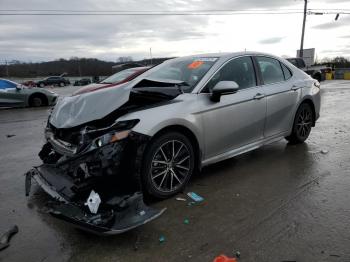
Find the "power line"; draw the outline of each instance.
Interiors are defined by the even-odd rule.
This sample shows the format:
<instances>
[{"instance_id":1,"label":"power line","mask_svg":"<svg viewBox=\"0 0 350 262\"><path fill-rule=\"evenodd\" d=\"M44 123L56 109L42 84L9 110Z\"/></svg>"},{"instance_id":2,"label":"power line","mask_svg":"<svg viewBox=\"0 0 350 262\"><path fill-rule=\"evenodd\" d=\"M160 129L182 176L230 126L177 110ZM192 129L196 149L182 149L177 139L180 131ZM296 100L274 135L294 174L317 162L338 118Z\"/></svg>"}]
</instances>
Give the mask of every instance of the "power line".
<instances>
[{"instance_id":1,"label":"power line","mask_svg":"<svg viewBox=\"0 0 350 262\"><path fill-rule=\"evenodd\" d=\"M132 16L202 16L220 16L243 15L281 15L298 14L305 13L300 9L252 9L222 10L218 9L202 10L188 10L176 11L164 10L160 11L152 10L132 11L128 10L81 10L59 9L0 9L0 15L5 16ZM322 15L325 14L350 14L350 9L307 9L308 14Z\"/></svg>"}]
</instances>

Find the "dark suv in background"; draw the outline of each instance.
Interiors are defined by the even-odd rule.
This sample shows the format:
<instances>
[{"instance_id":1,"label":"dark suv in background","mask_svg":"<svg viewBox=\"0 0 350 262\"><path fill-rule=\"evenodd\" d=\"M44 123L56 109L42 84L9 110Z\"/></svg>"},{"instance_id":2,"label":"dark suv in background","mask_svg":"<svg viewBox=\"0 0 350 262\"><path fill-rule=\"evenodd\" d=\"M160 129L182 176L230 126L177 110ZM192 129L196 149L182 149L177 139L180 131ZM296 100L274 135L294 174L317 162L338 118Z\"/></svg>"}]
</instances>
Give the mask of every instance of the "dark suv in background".
<instances>
[{"instance_id":1,"label":"dark suv in background","mask_svg":"<svg viewBox=\"0 0 350 262\"><path fill-rule=\"evenodd\" d=\"M54 85L55 86L59 86L64 87L62 86L70 85L70 81L60 76L50 76L52 77L48 77L42 80L40 80L36 82L36 86L41 87Z\"/></svg>"}]
</instances>

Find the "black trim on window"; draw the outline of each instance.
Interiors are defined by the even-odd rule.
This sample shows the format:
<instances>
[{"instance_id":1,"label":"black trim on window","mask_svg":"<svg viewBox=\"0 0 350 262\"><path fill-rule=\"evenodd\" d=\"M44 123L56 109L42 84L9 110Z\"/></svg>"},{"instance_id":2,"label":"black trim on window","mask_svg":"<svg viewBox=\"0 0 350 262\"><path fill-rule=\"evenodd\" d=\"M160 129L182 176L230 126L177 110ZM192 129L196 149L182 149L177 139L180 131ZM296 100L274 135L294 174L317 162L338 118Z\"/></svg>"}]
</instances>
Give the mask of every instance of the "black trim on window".
<instances>
[{"instance_id":1,"label":"black trim on window","mask_svg":"<svg viewBox=\"0 0 350 262\"><path fill-rule=\"evenodd\" d=\"M251 56L253 63L254 68L256 73L257 86L259 86L264 85L264 81L263 80L261 71L257 61L256 56Z\"/></svg>"}]
</instances>

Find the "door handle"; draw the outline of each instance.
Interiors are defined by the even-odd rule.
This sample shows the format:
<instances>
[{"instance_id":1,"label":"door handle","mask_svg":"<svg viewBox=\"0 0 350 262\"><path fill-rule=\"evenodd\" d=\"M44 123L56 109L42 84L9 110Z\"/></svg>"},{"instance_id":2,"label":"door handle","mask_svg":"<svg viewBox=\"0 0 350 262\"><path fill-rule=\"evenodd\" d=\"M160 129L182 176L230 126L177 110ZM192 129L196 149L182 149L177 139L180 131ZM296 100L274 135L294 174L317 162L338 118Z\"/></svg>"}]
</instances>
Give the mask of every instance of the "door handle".
<instances>
[{"instance_id":1,"label":"door handle","mask_svg":"<svg viewBox=\"0 0 350 262\"><path fill-rule=\"evenodd\" d=\"M296 91L302 87L295 85L293 85L291 89L292 91Z\"/></svg>"},{"instance_id":2,"label":"door handle","mask_svg":"<svg viewBox=\"0 0 350 262\"><path fill-rule=\"evenodd\" d=\"M259 93L257 93L253 98L253 99L258 100L259 100L265 97L265 94Z\"/></svg>"}]
</instances>

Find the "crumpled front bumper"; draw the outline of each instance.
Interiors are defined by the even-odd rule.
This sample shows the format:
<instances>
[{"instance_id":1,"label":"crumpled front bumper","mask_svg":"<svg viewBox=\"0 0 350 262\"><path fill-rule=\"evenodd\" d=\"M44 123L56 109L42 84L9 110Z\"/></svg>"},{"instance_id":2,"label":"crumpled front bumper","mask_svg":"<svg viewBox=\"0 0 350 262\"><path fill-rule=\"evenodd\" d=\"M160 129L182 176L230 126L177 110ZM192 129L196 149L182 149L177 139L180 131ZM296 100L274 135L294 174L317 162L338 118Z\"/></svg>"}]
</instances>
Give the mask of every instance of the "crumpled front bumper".
<instances>
[{"instance_id":1,"label":"crumpled front bumper","mask_svg":"<svg viewBox=\"0 0 350 262\"><path fill-rule=\"evenodd\" d=\"M141 186L138 179L134 178L139 176L128 172L122 167L114 170L119 170L117 174L106 172L91 177L78 184L75 178L68 174L68 170L75 165L79 166L84 159L89 160L95 155L101 156L101 152L107 151L111 153L108 158L115 159L114 152L118 154L122 154L120 150L112 151L107 148L86 156L78 158L62 165L54 164L45 164L33 168L27 172L25 181L26 195L30 193L32 181L35 182L55 200L48 203L48 212L55 217L70 223L84 230L99 234L109 235L122 233L144 224L160 216L166 209L158 210L145 205L141 191ZM125 162L128 157L132 161L126 164L128 171L132 163L135 169L131 172L137 172L140 158L139 154L143 153L142 148L131 141L128 141L123 149L123 153L128 155L122 157L120 162ZM87 201L89 194L93 190L99 194L101 202L96 213L94 213L88 208ZM133 145L126 148L129 142ZM105 162L106 155L102 154ZM110 167L104 167L108 171ZM109 160L107 163L114 162Z\"/></svg>"},{"instance_id":2,"label":"crumpled front bumper","mask_svg":"<svg viewBox=\"0 0 350 262\"><path fill-rule=\"evenodd\" d=\"M143 197L141 192L135 192L131 195L116 196L107 200L100 208L99 213L92 214L82 202L71 202L66 198L72 193L69 180L64 180L60 179L59 188L54 185L55 177L54 168L47 167L43 166L32 169L26 173L26 195L30 193L32 179L46 192L56 200L52 202L48 205L48 212L55 217L70 223L79 228L93 233L106 235L119 234L142 225L155 219L161 215L166 209L158 210L145 205L143 201Z\"/></svg>"}]
</instances>

